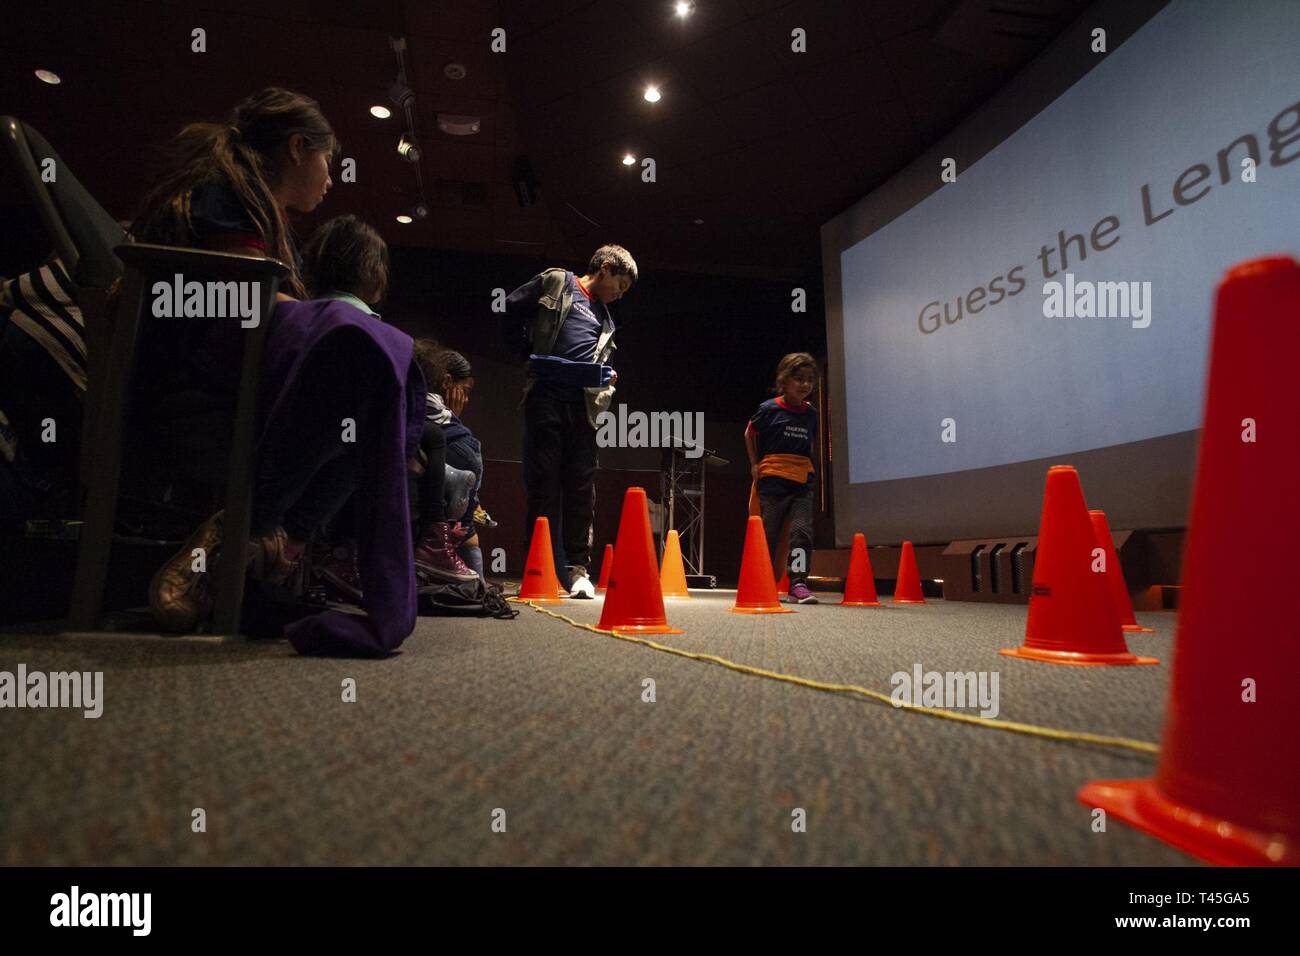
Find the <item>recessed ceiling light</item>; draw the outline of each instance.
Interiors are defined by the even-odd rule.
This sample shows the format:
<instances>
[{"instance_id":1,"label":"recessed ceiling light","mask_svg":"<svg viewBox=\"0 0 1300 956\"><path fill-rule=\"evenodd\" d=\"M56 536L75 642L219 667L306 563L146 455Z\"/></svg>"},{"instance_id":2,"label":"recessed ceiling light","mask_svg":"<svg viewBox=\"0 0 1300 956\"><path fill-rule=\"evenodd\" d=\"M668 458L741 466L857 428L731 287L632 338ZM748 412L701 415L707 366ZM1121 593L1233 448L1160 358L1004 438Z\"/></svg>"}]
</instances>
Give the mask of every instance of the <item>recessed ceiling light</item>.
<instances>
[{"instance_id":1,"label":"recessed ceiling light","mask_svg":"<svg viewBox=\"0 0 1300 956\"><path fill-rule=\"evenodd\" d=\"M463 64L452 62L445 65L444 70L444 75L450 79L458 81L464 79L467 74L466 68Z\"/></svg>"},{"instance_id":2,"label":"recessed ceiling light","mask_svg":"<svg viewBox=\"0 0 1300 956\"><path fill-rule=\"evenodd\" d=\"M704 220L701 218L697 218L694 220L694 224L699 225L700 225L704 224Z\"/></svg>"},{"instance_id":3,"label":"recessed ceiling light","mask_svg":"<svg viewBox=\"0 0 1300 956\"><path fill-rule=\"evenodd\" d=\"M380 119L388 119L391 115L391 111L388 107L381 105L375 105L369 108L371 115Z\"/></svg>"},{"instance_id":4,"label":"recessed ceiling light","mask_svg":"<svg viewBox=\"0 0 1300 956\"><path fill-rule=\"evenodd\" d=\"M680 0L675 5L675 13L680 17L684 18L690 14L693 10L693 4L684 0Z\"/></svg>"},{"instance_id":5,"label":"recessed ceiling light","mask_svg":"<svg viewBox=\"0 0 1300 956\"><path fill-rule=\"evenodd\" d=\"M55 73L51 71L42 69L36 69L35 76L41 81L51 85L57 85L61 83L61 78Z\"/></svg>"},{"instance_id":6,"label":"recessed ceiling light","mask_svg":"<svg viewBox=\"0 0 1300 956\"><path fill-rule=\"evenodd\" d=\"M622 161L623 165L629 166L633 165L636 161L635 157L629 153L623 157Z\"/></svg>"},{"instance_id":7,"label":"recessed ceiling light","mask_svg":"<svg viewBox=\"0 0 1300 956\"><path fill-rule=\"evenodd\" d=\"M661 94L658 87L651 85L646 87L643 95L645 100L651 103L658 102L661 98Z\"/></svg>"},{"instance_id":8,"label":"recessed ceiling light","mask_svg":"<svg viewBox=\"0 0 1300 956\"><path fill-rule=\"evenodd\" d=\"M395 217L397 222L404 224L409 224L413 222L412 216L403 214Z\"/></svg>"}]
</instances>

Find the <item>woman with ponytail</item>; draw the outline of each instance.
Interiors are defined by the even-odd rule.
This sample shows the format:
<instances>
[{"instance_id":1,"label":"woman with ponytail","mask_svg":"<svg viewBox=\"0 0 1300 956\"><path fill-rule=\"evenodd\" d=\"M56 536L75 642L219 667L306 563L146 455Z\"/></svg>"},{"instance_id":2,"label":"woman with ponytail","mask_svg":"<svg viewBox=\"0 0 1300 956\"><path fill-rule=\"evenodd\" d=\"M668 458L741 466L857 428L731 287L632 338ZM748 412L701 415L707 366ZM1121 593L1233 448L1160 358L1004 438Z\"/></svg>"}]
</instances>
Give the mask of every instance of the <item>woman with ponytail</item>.
<instances>
[{"instance_id":1,"label":"woman with ponytail","mask_svg":"<svg viewBox=\"0 0 1300 956\"><path fill-rule=\"evenodd\" d=\"M355 492L360 577L366 582L363 618L330 610L284 628L293 647L306 654L385 654L401 643L414 626L416 597L411 544L407 528L405 462L416 452L423 415L424 382L412 364L411 337L335 299L298 302L308 294L288 214L315 210L331 187L330 164L339 152L337 139L314 99L273 87L250 97L237 107L226 124L190 124L172 143L171 162L146 200L132 231L142 241L277 258L292 269L280 302L269 318L259 388L259 431L249 549L241 559L253 580L277 592L300 581L301 560L309 542ZM148 597L156 619L168 630L187 631L203 626L213 611L208 572L193 569L193 549L204 548L209 570L222 556L222 513L217 511L154 576ZM187 360L176 364L188 377L187 388L231 395L237 383L246 332L236 320L210 319Z\"/></svg>"}]
</instances>

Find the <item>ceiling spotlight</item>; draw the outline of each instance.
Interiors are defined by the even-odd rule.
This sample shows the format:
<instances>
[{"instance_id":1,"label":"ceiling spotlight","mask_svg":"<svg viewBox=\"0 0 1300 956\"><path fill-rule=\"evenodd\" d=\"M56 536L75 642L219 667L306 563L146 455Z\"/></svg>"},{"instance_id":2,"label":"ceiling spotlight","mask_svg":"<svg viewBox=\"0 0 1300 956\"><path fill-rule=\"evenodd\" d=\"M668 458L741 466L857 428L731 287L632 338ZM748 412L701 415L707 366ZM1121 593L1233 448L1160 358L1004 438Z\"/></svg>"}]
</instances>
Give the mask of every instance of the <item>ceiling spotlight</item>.
<instances>
[{"instance_id":1,"label":"ceiling spotlight","mask_svg":"<svg viewBox=\"0 0 1300 956\"><path fill-rule=\"evenodd\" d=\"M659 90L656 86L650 85L652 86L647 86L644 92L644 99L649 102L652 103L658 102L661 98L661 94Z\"/></svg>"},{"instance_id":2,"label":"ceiling spotlight","mask_svg":"<svg viewBox=\"0 0 1300 956\"><path fill-rule=\"evenodd\" d=\"M51 85L57 85L61 83L61 78L55 73L51 71L42 69L36 69L35 76L41 81Z\"/></svg>"},{"instance_id":3,"label":"ceiling spotlight","mask_svg":"<svg viewBox=\"0 0 1300 956\"><path fill-rule=\"evenodd\" d=\"M415 164L419 162L421 157L420 149L412 138L407 134L403 133L399 141L398 148L399 155L410 163Z\"/></svg>"},{"instance_id":4,"label":"ceiling spotlight","mask_svg":"<svg viewBox=\"0 0 1300 956\"><path fill-rule=\"evenodd\" d=\"M427 218L429 214L429 208L422 201L414 207L413 214L416 219L423 220Z\"/></svg>"},{"instance_id":5,"label":"ceiling spotlight","mask_svg":"<svg viewBox=\"0 0 1300 956\"><path fill-rule=\"evenodd\" d=\"M687 2L687 0L679 0L675 5L675 12L677 16L684 18L690 14L693 10L693 3Z\"/></svg>"},{"instance_id":6,"label":"ceiling spotlight","mask_svg":"<svg viewBox=\"0 0 1300 956\"><path fill-rule=\"evenodd\" d=\"M413 222L412 216L408 215L402 214L395 217L397 222L403 224L409 224Z\"/></svg>"},{"instance_id":7,"label":"ceiling spotlight","mask_svg":"<svg viewBox=\"0 0 1300 956\"><path fill-rule=\"evenodd\" d=\"M634 165L636 161L635 157L629 153L623 157L622 161L623 165L628 166Z\"/></svg>"},{"instance_id":8,"label":"ceiling spotlight","mask_svg":"<svg viewBox=\"0 0 1300 956\"><path fill-rule=\"evenodd\" d=\"M388 107L381 105L374 105L369 110L370 114L376 118L382 119L386 119L391 116L391 112Z\"/></svg>"}]
</instances>

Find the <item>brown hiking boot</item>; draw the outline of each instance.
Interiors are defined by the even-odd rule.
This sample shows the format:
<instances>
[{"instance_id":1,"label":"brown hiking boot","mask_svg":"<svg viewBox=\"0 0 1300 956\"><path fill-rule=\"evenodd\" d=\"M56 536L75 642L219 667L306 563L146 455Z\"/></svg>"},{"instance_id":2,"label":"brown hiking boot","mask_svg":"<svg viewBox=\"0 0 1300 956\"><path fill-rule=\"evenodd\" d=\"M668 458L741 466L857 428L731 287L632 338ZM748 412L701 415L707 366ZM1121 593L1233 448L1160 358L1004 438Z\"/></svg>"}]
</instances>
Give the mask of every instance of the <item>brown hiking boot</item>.
<instances>
[{"instance_id":1,"label":"brown hiking boot","mask_svg":"<svg viewBox=\"0 0 1300 956\"><path fill-rule=\"evenodd\" d=\"M190 632L210 618L213 606L209 577L221 545L223 512L218 511L198 527L180 549L153 576L149 589L149 605L157 622L168 631ZM193 552L202 548L202 570L194 570L199 557Z\"/></svg>"},{"instance_id":2,"label":"brown hiking boot","mask_svg":"<svg viewBox=\"0 0 1300 956\"><path fill-rule=\"evenodd\" d=\"M464 539L465 534L445 521L428 525L415 544L414 555L416 571L431 578L456 583L466 583L478 580L478 575L462 561L456 550L457 542Z\"/></svg>"},{"instance_id":3,"label":"brown hiking boot","mask_svg":"<svg viewBox=\"0 0 1300 956\"><path fill-rule=\"evenodd\" d=\"M285 552L289 539L288 534L283 527L278 527L272 532L259 538L250 539L246 553L246 564L249 576L254 580L278 587L294 587L295 577L301 566L301 552L297 558L289 558Z\"/></svg>"}]
</instances>

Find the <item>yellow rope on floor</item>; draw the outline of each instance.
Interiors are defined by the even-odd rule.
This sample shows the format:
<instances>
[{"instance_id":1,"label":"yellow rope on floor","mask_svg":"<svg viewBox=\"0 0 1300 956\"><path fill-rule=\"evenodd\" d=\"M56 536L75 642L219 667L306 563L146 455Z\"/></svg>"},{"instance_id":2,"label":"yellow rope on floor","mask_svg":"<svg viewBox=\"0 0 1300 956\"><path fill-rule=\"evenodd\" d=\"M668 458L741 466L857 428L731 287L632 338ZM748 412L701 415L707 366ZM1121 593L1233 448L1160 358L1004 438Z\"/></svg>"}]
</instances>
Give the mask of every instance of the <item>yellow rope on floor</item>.
<instances>
[{"instance_id":1,"label":"yellow rope on floor","mask_svg":"<svg viewBox=\"0 0 1300 956\"><path fill-rule=\"evenodd\" d=\"M735 662L714 655L689 651L665 645L637 636L603 629L576 621L532 602L511 597L509 602L524 604L539 612L577 628L689 659L716 664L733 671L827 692L858 695L900 709L938 718L1054 740L1086 743L1152 754L1158 753L1158 745L1149 742L1126 738L1063 730L1010 721L986 718L928 706L908 704L896 705L890 695L856 685L831 683L782 673Z\"/></svg>"}]
</instances>

